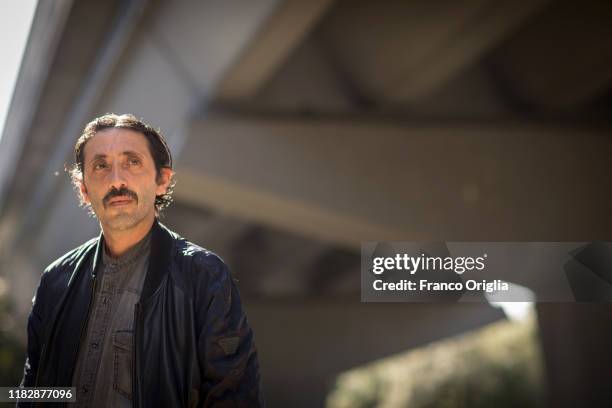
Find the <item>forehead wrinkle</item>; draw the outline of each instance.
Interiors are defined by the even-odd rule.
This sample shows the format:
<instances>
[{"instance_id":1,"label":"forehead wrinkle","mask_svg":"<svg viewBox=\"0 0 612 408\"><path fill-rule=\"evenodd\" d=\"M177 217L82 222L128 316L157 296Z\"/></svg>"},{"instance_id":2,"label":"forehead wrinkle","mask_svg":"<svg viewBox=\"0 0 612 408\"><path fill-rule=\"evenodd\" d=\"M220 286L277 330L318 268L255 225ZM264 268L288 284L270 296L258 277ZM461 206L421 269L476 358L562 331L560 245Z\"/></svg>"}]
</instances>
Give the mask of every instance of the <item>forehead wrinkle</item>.
<instances>
[{"instance_id":1,"label":"forehead wrinkle","mask_svg":"<svg viewBox=\"0 0 612 408\"><path fill-rule=\"evenodd\" d=\"M103 130L96 133L85 145L84 152L94 150L89 154L95 153L92 160L97 158L104 157L115 154L124 155L131 153L136 154L142 157L146 155L139 150L148 151L148 143L145 136L141 133L125 129L112 128ZM118 150L122 151L119 153L114 153ZM84 156L88 156L86 153Z\"/></svg>"},{"instance_id":2,"label":"forehead wrinkle","mask_svg":"<svg viewBox=\"0 0 612 408\"><path fill-rule=\"evenodd\" d=\"M119 156L135 156L142 157L145 156L141 153L136 151L131 150L127 150L120 153L119 152ZM109 156L103 153L97 153L99 154L95 154L92 160L103 159L107 158Z\"/></svg>"}]
</instances>

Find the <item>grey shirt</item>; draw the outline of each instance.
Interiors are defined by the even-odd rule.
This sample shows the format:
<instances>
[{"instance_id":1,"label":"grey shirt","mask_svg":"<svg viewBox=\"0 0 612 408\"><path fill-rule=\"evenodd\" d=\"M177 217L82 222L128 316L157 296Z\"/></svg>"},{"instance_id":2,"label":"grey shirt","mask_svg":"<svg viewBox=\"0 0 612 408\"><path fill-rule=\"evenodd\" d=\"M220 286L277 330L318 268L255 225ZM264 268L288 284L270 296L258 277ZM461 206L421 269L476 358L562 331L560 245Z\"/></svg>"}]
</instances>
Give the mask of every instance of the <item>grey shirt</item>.
<instances>
[{"instance_id":1,"label":"grey shirt","mask_svg":"<svg viewBox=\"0 0 612 408\"><path fill-rule=\"evenodd\" d=\"M142 289L149 261L151 231L143 239L119 258L112 258L104 251L97 275L95 288L86 332L81 342L72 383L76 386L76 405L80 407L132 407L132 345L134 310Z\"/></svg>"}]
</instances>

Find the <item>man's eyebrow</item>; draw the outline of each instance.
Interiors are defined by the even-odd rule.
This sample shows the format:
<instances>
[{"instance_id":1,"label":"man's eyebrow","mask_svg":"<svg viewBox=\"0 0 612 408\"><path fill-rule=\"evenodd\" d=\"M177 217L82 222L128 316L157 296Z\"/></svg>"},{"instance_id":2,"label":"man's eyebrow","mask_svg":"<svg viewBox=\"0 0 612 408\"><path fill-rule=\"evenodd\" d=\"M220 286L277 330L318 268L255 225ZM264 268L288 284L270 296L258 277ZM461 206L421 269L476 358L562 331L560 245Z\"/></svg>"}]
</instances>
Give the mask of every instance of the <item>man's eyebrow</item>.
<instances>
[{"instance_id":1,"label":"man's eyebrow","mask_svg":"<svg viewBox=\"0 0 612 408\"><path fill-rule=\"evenodd\" d=\"M123 155L129 156L127 155L133 155L141 157L143 156L143 154L136 151L133 151L129 150L131 151L126 151L122 152L122 156Z\"/></svg>"},{"instance_id":2,"label":"man's eyebrow","mask_svg":"<svg viewBox=\"0 0 612 408\"><path fill-rule=\"evenodd\" d=\"M92 162L100 159L104 159L108 156L104 154L97 154L95 155L94 156L91 161L92 161Z\"/></svg>"}]
</instances>

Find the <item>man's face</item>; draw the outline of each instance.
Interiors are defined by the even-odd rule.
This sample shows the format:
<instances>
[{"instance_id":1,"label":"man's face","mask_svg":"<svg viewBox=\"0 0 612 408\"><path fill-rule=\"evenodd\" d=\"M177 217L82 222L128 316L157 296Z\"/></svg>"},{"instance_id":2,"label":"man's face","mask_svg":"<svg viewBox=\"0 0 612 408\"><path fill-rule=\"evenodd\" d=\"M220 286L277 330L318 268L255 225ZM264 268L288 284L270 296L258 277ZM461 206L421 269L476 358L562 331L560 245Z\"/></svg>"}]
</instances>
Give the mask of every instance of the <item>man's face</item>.
<instances>
[{"instance_id":1,"label":"man's face","mask_svg":"<svg viewBox=\"0 0 612 408\"><path fill-rule=\"evenodd\" d=\"M126 129L110 128L98 132L86 142L84 149L83 178L80 189L85 202L91 205L94 212L101 223L107 229L119 231L127 230L147 221L152 221L155 215L155 197L165 193L172 174L170 169L162 168L161 181L157 183L155 166L146 138L142 133Z\"/></svg>"}]
</instances>

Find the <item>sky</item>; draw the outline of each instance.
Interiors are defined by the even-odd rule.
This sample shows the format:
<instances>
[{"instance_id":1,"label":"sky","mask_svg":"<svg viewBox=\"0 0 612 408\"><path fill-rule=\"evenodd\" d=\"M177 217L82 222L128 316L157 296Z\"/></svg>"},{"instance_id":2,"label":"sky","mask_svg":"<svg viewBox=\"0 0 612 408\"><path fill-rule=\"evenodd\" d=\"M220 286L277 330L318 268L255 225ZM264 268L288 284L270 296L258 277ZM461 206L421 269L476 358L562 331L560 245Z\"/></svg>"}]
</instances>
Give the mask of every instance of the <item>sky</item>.
<instances>
[{"instance_id":1,"label":"sky","mask_svg":"<svg viewBox=\"0 0 612 408\"><path fill-rule=\"evenodd\" d=\"M0 139L2 138L7 112L9 108L22 59L23 54L27 41L37 1L38 0L2 0L0 3L0 15L3 21L0 25L0 52L3 58L0 64Z\"/></svg>"}]
</instances>

